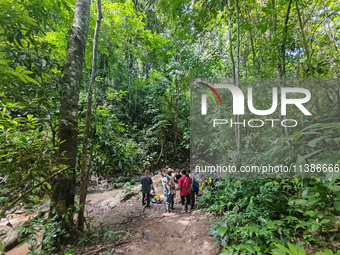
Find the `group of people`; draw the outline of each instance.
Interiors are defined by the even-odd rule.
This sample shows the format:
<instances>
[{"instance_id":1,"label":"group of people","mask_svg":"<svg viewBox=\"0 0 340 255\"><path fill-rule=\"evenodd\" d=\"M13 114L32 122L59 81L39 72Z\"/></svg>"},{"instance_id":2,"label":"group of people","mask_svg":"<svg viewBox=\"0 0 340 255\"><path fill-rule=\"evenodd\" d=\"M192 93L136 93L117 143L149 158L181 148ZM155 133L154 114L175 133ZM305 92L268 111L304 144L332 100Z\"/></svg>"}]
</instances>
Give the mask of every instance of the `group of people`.
<instances>
[{"instance_id":1,"label":"group of people","mask_svg":"<svg viewBox=\"0 0 340 255\"><path fill-rule=\"evenodd\" d=\"M193 209L195 204L195 199L198 194L199 185L194 175L190 173L190 170L186 170L184 169L175 173L171 168L167 168L169 169L163 171L161 175L162 176L161 180L164 194L164 198L165 210L168 213L175 209L174 206L174 200L176 196L176 190L179 190L179 194L181 198L182 209L181 213L190 212L190 209ZM143 197L142 198L142 203L144 207L150 207L150 194L152 187L152 180L150 176L150 172L147 170L141 180Z\"/></svg>"}]
</instances>

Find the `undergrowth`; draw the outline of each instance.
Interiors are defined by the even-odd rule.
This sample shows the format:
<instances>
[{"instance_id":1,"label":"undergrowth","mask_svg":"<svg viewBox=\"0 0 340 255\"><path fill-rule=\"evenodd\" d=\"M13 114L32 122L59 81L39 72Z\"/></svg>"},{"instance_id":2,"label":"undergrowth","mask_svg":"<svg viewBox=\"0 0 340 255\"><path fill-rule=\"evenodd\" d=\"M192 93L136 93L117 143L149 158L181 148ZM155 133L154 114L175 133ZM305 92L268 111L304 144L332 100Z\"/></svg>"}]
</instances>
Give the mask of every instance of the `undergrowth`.
<instances>
[{"instance_id":1,"label":"undergrowth","mask_svg":"<svg viewBox=\"0 0 340 255\"><path fill-rule=\"evenodd\" d=\"M322 254L333 254L339 248L335 245L340 239L339 225L340 221L338 203L340 196L340 186L336 181L328 179L227 179L218 181L213 187L208 187L198 202L198 206L221 217L214 223L210 234L215 236L222 247L223 254L303 254L304 248L315 251L320 251L327 248L329 253ZM289 250L289 247L302 243L302 253L295 253L294 248L292 253L279 249L283 247Z\"/></svg>"}]
</instances>

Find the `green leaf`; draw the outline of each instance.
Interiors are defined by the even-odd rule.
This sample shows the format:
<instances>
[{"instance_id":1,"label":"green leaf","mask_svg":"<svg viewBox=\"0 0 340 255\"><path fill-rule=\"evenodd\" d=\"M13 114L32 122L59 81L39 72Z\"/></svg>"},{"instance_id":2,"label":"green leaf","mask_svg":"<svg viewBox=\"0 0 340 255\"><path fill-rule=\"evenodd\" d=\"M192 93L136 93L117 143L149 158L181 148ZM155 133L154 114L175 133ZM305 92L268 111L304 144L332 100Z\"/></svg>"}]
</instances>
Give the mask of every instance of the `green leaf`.
<instances>
[{"instance_id":1,"label":"green leaf","mask_svg":"<svg viewBox=\"0 0 340 255\"><path fill-rule=\"evenodd\" d=\"M333 154L329 156L327 156L319 160L315 163L316 165L319 164L334 164L340 157L340 151L338 151Z\"/></svg>"},{"instance_id":2,"label":"green leaf","mask_svg":"<svg viewBox=\"0 0 340 255\"><path fill-rule=\"evenodd\" d=\"M24 69L23 66L18 65L15 70L16 73L19 73Z\"/></svg>"},{"instance_id":3,"label":"green leaf","mask_svg":"<svg viewBox=\"0 0 340 255\"><path fill-rule=\"evenodd\" d=\"M319 225L315 223L311 225L311 229L313 233L317 231L319 227Z\"/></svg>"},{"instance_id":4,"label":"green leaf","mask_svg":"<svg viewBox=\"0 0 340 255\"><path fill-rule=\"evenodd\" d=\"M329 223L331 221L328 219L324 219L319 223L324 224Z\"/></svg>"},{"instance_id":5,"label":"green leaf","mask_svg":"<svg viewBox=\"0 0 340 255\"><path fill-rule=\"evenodd\" d=\"M299 252L296 254L301 255L305 255L306 254L306 250L302 249L304 250L301 249L297 251Z\"/></svg>"},{"instance_id":6,"label":"green leaf","mask_svg":"<svg viewBox=\"0 0 340 255\"><path fill-rule=\"evenodd\" d=\"M295 247L290 243L288 241L288 246L290 250L292 253L292 254L297 255L297 251Z\"/></svg>"},{"instance_id":7,"label":"green leaf","mask_svg":"<svg viewBox=\"0 0 340 255\"><path fill-rule=\"evenodd\" d=\"M34 196L34 198L33 202L36 203L39 201L39 197L38 196Z\"/></svg>"},{"instance_id":8,"label":"green leaf","mask_svg":"<svg viewBox=\"0 0 340 255\"><path fill-rule=\"evenodd\" d=\"M295 254L291 253L292 252L285 247L279 244L275 244L275 246L276 246L281 250L287 253L288 254L293 255Z\"/></svg>"},{"instance_id":9,"label":"green leaf","mask_svg":"<svg viewBox=\"0 0 340 255\"><path fill-rule=\"evenodd\" d=\"M35 80L29 76L27 75L23 75L26 80L28 81L36 84L39 85L39 83Z\"/></svg>"},{"instance_id":10,"label":"green leaf","mask_svg":"<svg viewBox=\"0 0 340 255\"><path fill-rule=\"evenodd\" d=\"M340 211L340 200L335 200L334 203L334 208L338 211Z\"/></svg>"},{"instance_id":11,"label":"green leaf","mask_svg":"<svg viewBox=\"0 0 340 255\"><path fill-rule=\"evenodd\" d=\"M52 187L51 186L49 183L46 183L46 186L50 191Z\"/></svg>"},{"instance_id":12,"label":"green leaf","mask_svg":"<svg viewBox=\"0 0 340 255\"><path fill-rule=\"evenodd\" d=\"M19 74L18 73L18 78L23 82L26 84L27 82L23 75Z\"/></svg>"},{"instance_id":13,"label":"green leaf","mask_svg":"<svg viewBox=\"0 0 340 255\"><path fill-rule=\"evenodd\" d=\"M315 255L334 255L334 254L331 250L327 249L322 252L317 252L313 254Z\"/></svg>"},{"instance_id":14,"label":"green leaf","mask_svg":"<svg viewBox=\"0 0 340 255\"><path fill-rule=\"evenodd\" d=\"M324 136L321 136L323 137L318 137L308 142L308 146L314 148L318 142L328 137Z\"/></svg>"}]
</instances>

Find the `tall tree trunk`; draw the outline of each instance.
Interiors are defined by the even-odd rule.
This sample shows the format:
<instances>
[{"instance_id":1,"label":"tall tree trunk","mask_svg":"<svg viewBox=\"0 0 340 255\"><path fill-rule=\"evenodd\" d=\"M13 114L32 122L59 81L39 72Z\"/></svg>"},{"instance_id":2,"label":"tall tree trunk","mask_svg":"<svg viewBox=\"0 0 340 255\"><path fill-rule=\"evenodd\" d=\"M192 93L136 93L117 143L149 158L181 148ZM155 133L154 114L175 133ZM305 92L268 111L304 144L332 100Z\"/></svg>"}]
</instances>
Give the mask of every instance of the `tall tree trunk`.
<instances>
[{"instance_id":1,"label":"tall tree trunk","mask_svg":"<svg viewBox=\"0 0 340 255\"><path fill-rule=\"evenodd\" d=\"M240 28L239 9L239 0L236 0L236 14L237 34L237 40L236 59L236 71L235 75L236 85L238 87L240 86L239 82L240 78ZM239 124L236 124L235 127L236 143L236 147L238 152L238 157L237 162L239 167L241 164L241 154L240 156L241 150L241 133ZM238 120L240 120L239 115L235 116L236 123L237 123L241 122Z\"/></svg>"},{"instance_id":2,"label":"tall tree trunk","mask_svg":"<svg viewBox=\"0 0 340 255\"><path fill-rule=\"evenodd\" d=\"M302 20L301 15L299 8L299 4L297 0L296 2L296 8L298 16L299 27L300 29L303 42L304 49L306 54L308 69L309 67L309 72L311 77L314 77L314 74L312 64L311 62L309 48L304 31L304 28Z\"/></svg>"},{"instance_id":3,"label":"tall tree trunk","mask_svg":"<svg viewBox=\"0 0 340 255\"><path fill-rule=\"evenodd\" d=\"M87 105L86 120L83 140L82 155L81 178L80 194L79 203L81 207L78 214L78 226L82 231L84 228L84 220L85 222L84 213L87 192L88 182L88 176L89 168L87 162L88 157L87 156L88 139L90 130L91 113L93 88L96 76L97 71L98 41L101 21L102 17L101 6L101 0L97 0L97 17L95 30L94 35L93 52L92 65L92 69L89 87L88 92Z\"/></svg>"},{"instance_id":4,"label":"tall tree trunk","mask_svg":"<svg viewBox=\"0 0 340 255\"><path fill-rule=\"evenodd\" d=\"M238 0L236 3L236 8L237 30L237 42L236 59L236 63L235 65L235 60L233 55L232 44L232 40L231 19L231 9L230 0L227 0L228 22L229 44L230 44L229 49L230 59L231 57L232 68L233 84L237 86L239 86L239 28L238 17L239 19ZM235 138L236 148L239 154L240 154L240 147L241 149L240 142L240 130L239 125L235 125ZM233 120L237 123L239 123L239 115L235 115ZM240 155L238 155L237 164L240 165Z\"/></svg>"},{"instance_id":5,"label":"tall tree trunk","mask_svg":"<svg viewBox=\"0 0 340 255\"><path fill-rule=\"evenodd\" d=\"M314 72L312 64L311 57L309 49L309 46L307 42L306 35L305 35L303 22L302 20L298 1L296 1L296 8L298 16L299 27L300 29L303 42L304 49L306 54L307 62L308 67L310 76L313 78L314 78ZM314 82L313 90L315 103L315 106L318 114L320 114L320 109L318 95L318 90L319 88L315 85L318 85Z\"/></svg>"},{"instance_id":6,"label":"tall tree trunk","mask_svg":"<svg viewBox=\"0 0 340 255\"><path fill-rule=\"evenodd\" d=\"M285 65L286 67L285 62L286 58L285 57L286 45L286 41L288 33L288 24L290 13L291 8L292 0L290 0L288 4L288 5L285 17L285 21L283 31L283 39L282 41L280 54L281 56L280 61L281 59L281 77L279 78L285 78L286 74Z\"/></svg>"},{"instance_id":7,"label":"tall tree trunk","mask_svg":"<svg viewBox=\"0 0 340 255\"><path fill-rule=\"evenodd\" d=\"M286 46L286 42L288 30L288 25L290 13L291 8L292 0L289 0L285 16L285 18L283 30L283 37L281 45L281 47L278 47L279 56L278 61L278 75L281 88L282 87L284 87L286 71L285 70L285 63L286 59L285 56ZM281 127L280 130L281 137L285 136L284 135L284 133L287 137L289 135L288 128L286 127ZM274 31L275 36L276 34L276 14L274 17L275 24ZM286 117L280 115L280 122L284 120L285 118ZM272 0L273 9L275 10L275 4L274 0Z\"/></svg>"},{"instance_id":8,"label":"tall tree trunk","mask_svg":"<svg viewBox=\"0 0 340 255\"><path fill-rule=\"evenodd\" d=\"M235 62L233 54L232 43L232 38L231 21L231 15L230 0L227 0L228 19L228 26L229 44L229 52L232 65L232 77L234 86L236 84L235 79Z\"/></svg>"},{"instance_id":9,"label":"tall tree trunk","mask_svg":"<svg viewBox=\"0 0 340 255\"><path fill-rule=\"evenodd\" d=\"M74 206L75 188L75 172L77 152L78 118L78 107L79 93L81 81L85 50L87 40L90 16L90 10L91 0L77 0L76 3L72 29L70 34L64 70L63 77L63 84L60 102L59 128L58 133L60 142L59 147L59 151L62 155L58 156L57 163L69 166L73 173L63 174L54 180L50 208L50 218L54 215L58 215L60 220L70 206ZM70 230L73 222L71 218L66 226Z\"/></svg>"},{"instance_id":10,"label":"tall tree trunk","mask_svg":"<svg viewBox=\"0 0 340 255\"><path fill-rule=\"evenodd\" d=\"M285 61L286 61L285 55L286 47L286 42L288 34L288 24L290 13L291 8L292 0L290 0L288 4L287 10L286 13L284 26L283 37L284 35L281 47L281 51L282 67L282 76L281 78L283 79L282 83L282 87L286 86L285 85L286 71L285 67L286 67ZM288 138L289 134L289 130L288 127L284 127L285 134ZM284 116L283 119L286 119L286 116Z\"/></svg>"},{"instance_id":11,"label":"tall tree trunk","mask_svg":"<svg viewBox=\"0 0 340 255\"><path fill-rule=\"evenodd\" d=\"M338 115L340 118L340 80L338 77L338 81L337 96L338 110Z\"/></svg>"},{"instance_id":12,"label":"tall tree trunk","mask_svg":"<svg viewBox=\"0 0 340 255\"><path fill-rule=\"evenodd\" d=\"M249 32L250 36L251 48L253 56L254 67L255 67L260 75L260 77L264 77L263 76L261 68L261 65L257 56L256 53L254 45L253 34L251 30Z\"/></svg>"}]
</instances>

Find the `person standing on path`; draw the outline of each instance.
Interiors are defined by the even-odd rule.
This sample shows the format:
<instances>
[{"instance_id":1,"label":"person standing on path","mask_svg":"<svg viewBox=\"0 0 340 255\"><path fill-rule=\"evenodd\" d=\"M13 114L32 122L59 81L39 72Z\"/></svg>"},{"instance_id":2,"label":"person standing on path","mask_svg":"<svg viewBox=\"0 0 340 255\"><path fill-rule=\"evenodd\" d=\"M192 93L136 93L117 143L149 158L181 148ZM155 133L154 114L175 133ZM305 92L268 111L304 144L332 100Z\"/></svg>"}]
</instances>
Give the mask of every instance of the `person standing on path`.
<instances>
[{"instance_id":1,"label":"person standing on path","mask_svg":"<svg viewBox=\"0 0 340 255\"><path fill-rule=\"evenodd\" d=\"M169 168L168 171L168 175L170 178L170 197L171 195L170 204L170 209L173 210L174 210L174 199L176 196L176 189L175 185L174 178L172 175L173 171L173 169Z\"/></svg>"},{"instance_id":2,"label":"person standing on path","mask_svg":"<svg viewBox=\"0 0 340 255\"><path fill-rule=\"evenodd\" d=\"M179 180L181 177L180 172L181 171L177 170L174 176L174 181L177 185Z\"/></svg>"},{"instance_id":3,"label":"person standing on path","mask_svg":"<svg viewBox=\"0 0 340 255\"><path fill-rule=\"evenodd\" d=\"M164 200L166 214L170 212L171 194L171 190L170 185L171 180L168 174L168 172L169 171L165 170L164 171L162 174L162 179L161 179L163 188L164 196Z\"/></svg>"},{"instance_id":4,"label":"person standing on path","mask_svg":"<svg viewBox=\"0 0 340 255\"><path fill-rule=\"evenodd\" d=\"M179 179L178 183L178 187L179 187L182 205L182 213L189 212L191 211L187 209L190 202L190 193L192 185L192 179L186 174L186 170L183 169L181 172L182 177Z\"/></svg>"},{"instance_id":5,"label":"person standing on path","mask_svg":"<svg viewBox=\"0 0 340 255\"><path fill-rule=\"evenodd\" d=\"M199 184L197 180L196 175L195 173L191 173L191 170L189 169L188 168L187 173L192 180L192 186L190 194L190 208L191 210L194 209L195 205L195 201L198 194L199 186Z\"/></svg>"},{"instance_id":6,"label":"person standing on path","mask_svg":"<svg viewBox=\"0 0 340 255\"><path fill-rule=\"evenodd\" d=\"M152 180L150 176L150 171L146 170L143 177L141 178L140 182L142 185L142 190L141 190L143 195L142 198L142 205L145 206L145 195L147 202L146 207L151 207L150 204L150 193L152 185ZM143 210L145 208L144 206Z\"/></svg>"}]
</instances>

